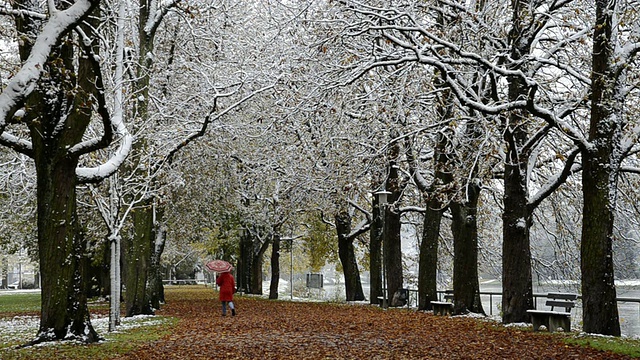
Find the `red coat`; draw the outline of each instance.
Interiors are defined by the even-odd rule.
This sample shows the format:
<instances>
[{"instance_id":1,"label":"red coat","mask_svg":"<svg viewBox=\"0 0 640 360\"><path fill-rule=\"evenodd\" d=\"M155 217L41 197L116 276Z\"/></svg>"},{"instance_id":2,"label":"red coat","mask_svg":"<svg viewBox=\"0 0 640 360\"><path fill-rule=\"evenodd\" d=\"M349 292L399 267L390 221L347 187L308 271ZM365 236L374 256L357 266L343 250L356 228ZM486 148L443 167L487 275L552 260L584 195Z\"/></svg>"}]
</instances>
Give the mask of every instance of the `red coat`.
<instances>
[{"instance_id":1,"label":"red coat","mask_svg":"<svg viewBox=\"0 0 640 360\"><path fill-rule=\"evenodd\" d=\"M220 274L216 280L216 283L219 287L219 301L233 301L233 295L235 288L235 281L233 276L230 272L226 272Z\"/></svg>"}]
</instances>

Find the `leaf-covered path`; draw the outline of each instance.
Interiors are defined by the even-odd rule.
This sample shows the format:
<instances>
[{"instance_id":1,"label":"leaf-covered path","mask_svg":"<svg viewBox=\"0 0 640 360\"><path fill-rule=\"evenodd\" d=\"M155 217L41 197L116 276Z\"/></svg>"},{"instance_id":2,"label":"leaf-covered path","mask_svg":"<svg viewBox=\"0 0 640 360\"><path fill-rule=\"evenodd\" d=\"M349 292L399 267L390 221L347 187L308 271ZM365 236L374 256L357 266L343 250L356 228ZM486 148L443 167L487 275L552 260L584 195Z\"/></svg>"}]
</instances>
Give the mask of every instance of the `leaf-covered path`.
<instances>
[{"instance_id":1,"label":"leaf-covered path","mask_svg":"<svg viewBox=\"0 0 640 360\"><path fill-rule=\"evenodd\" d=\"M128 355L122 359L376 359L625 359L629 358L587 348L568 346L561 341L560 336L495 326L489 322L463 317L438 317L428 313L397 309L386 311L370 306L288 302L236 297L238 317L222 317L216 295L211 289L190 287L182 289L173 289L167 293L167 303L158 314L181 318L176 331L159 341L148 345Z\"/></svg>"}]
</instances>

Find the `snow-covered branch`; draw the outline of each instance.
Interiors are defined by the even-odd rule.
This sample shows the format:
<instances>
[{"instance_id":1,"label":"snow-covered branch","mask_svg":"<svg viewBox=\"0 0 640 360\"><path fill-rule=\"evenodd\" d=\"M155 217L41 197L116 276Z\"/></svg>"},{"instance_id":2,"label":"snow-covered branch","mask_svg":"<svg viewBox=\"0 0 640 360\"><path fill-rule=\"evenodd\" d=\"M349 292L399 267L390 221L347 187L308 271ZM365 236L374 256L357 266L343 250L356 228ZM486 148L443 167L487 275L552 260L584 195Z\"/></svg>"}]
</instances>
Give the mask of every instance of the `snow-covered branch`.
<instances>
[{"instance_id":1,"label":"snow-covered branch","mask_svg":"<svg viewBox=\"0 0 640 360\"><path fill-rule=\"evenodd\" d=\"M561 172L557 174L551 179L535 194L529 198L527 206L532 210L537 208L537 206L563 184L564 184L569 176L581 170L582 168L581 164L575 164L575 159L580 152L580 148L573 148L570 153Z\"/></svg>"},{"instance_id":2,"label":"snow-covered branch","mask_svg":"<svg viewBox=\"0 0 640 360\"><path fill-rule=\"evenodd\" d=\"M50 18L36 39L29 56L21 68L12 78L0 95L0 132L3 132L7 122L23 104L23 102L26 98L35 88L44 68L44 65L52 51L53 47L57 44L62 37L83 20L99 2L95 0L79 0L66 10L53 12Z\"/></svg>"},{"instance_id":3,"label":"snow-covered branch","mask_svg":"<svg viewBox=\"0 0 640 360\"><path fill-rule=\"evenodd\" d=\"M39 12L22 9L18 9L12 8L10 4L4 3L0 5L0 14L4 15L8 15L22 17L29 17L44 20L48 17L44 14Z\"/></svg>"},{"instance_id":4,"label":"snow-covered branch","mask_svg":"<svg viewBox=\"0 0 640 360\"><path fill-rule=\"evenodd\" d=\"M223 95L217 94L214 96L212 109L209 112L205 118L199 130L189 135L168 153L166 157L156 164L156 167L160 167L165 164L171 163L174 156L183 148L197 139L205 135L207 131L209 124L221 118L231 111L238 109L241 105L257 95L271 89L275 86L275 83L256 90L245 96L229 106L222 111L216 114L217 108L217 98L230 96L235 92Z\"/></svg>"},{"instance_id":5,"label":"snow-covered branch","mask_svg":"<svg viewBox=\"0 0 640 360\"><path fill-rule=\"evenodd\" d=\"M76 169L76 174L80 183L98 182L115 173L119 167L124 161L128 155L133 144L133 137L128 131L124 122L122 92L124 57L124 21L123 10L121 10L118 22L116 70L115 74L116 84L114 91L115 95L115 107L113 116L109 116L106 106L106 102L104 98L101 75L98 75L99 82L98 87L99 112L102 118L105 129L104 132L115 132L121 142L120 146L113 156L104 163L96 167L88 168L80 168ZM90 56L96 74L101 74L96 58ZM99 143L94 144L87 144L84 148L80 146L77 151L86 151L99 145Z\"/></svg>"},{"instance_id":6,"label":"snow-covered branch","mask_svg":"<svg viewBox=\"0 0 640 360\"><path fill-rule=\"evenodd\" d=\"M146 24L145 25L144 30L147 35L154 34L156 30L169 10L177 4L181 0L166 0L162 1L158 4L158 0L152 0L149 6L151 13Z\"/></svg>"}]
</instances>

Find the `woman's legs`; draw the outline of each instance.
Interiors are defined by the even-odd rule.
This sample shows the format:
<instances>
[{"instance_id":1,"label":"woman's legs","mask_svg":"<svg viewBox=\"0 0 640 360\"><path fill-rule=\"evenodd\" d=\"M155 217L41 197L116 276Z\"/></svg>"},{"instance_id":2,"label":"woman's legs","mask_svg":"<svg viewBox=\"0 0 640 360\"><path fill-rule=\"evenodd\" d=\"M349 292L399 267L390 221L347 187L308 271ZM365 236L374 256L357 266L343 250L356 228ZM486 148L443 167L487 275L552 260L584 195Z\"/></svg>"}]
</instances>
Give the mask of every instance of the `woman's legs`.
<instances>
[{"instance_id":1,"label":"woman's legs","mask_svg":"<svg viewBox=\"0 0 640 360\"><path fill-rule=\"evenodd\" d=\"M225 301L220 302L222 303L222 316L226 316L226 314L227 308L226 310L227 302ZM229 306L232 308L232 305Z\"/></svg>"},{"instance_id":2,"label":"woman's legs","mask_svg":"<svg viewBox=\"0 0 640 360\"><path fill-rule=\"evenodd\" d=\"M229 308L231 309L232 315L233 316L237 315L236 314L235 307L233 301L230 301L229 304Z\"/></svg>"}]
</instances>

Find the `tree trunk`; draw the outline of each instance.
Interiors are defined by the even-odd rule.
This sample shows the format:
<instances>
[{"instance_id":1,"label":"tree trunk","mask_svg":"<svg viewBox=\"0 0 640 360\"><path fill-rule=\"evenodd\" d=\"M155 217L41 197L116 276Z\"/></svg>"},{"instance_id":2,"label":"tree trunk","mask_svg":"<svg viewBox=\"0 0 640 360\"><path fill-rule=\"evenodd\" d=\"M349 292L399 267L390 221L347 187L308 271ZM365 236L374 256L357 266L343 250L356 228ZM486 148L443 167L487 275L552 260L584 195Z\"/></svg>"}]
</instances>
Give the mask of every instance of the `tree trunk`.
<instances>
[{"instance_id":1,"label":"tree trunk","mask_svg":"<svg viewBox=\"0 0 640 360\"><path fill-rule=\"evenodd\" d=\"M380 304L378 297L383 295L382 276L382 239L383 233L381 211L377 198L374 195L372 202L373 219L370 231L370 243L369 247L370 265L370 304Z\"/></svg>"},{"instance_id":2,"label":"tree trunk","mask_svg":"<svg viewBox=\"0 0 640 360\"><path fill-rule=\"evenodd\" d=\"M438 244L440 233L441 220L443 215L443 210L437 208L433 208L432 205L438 206L441 204L432 204L436 201L428 201L426 210L423 221L423 230L422 239L420 245L418 282L418 310L432 310L431 301L438 301L437 290L437 274L438 252Z\"/></svg>"},{"instance_id":3,"label":"tree trunk","mask_svg":"<svg viewBox=\"0 0 640 360\"><path fill-rule=\"evenodd\" d=\"M349 236L351 232L351 217L347 211L342 211L335 214L336 228L338 239L338 245L339 257L342 265L345 281L346 301L360 301L365 299L354 249L353 242L354 239Z\"/></svg>"},{"instance_id":4,"label":"tree trunk","mask_svg":"<svg viewBox=\"0 0 640 360\"><path fill-rule=\"evenodd\" d=\"M384 247L386 260L387 286L388 287L387 298L392 300L397 292L403 288L403 274L402 261L401 238L401 232L400 213L391 210L386 211L386 222L385 220L386 233ZM402 306L403 304L389 302L390 306Z\"/></svg>"},{"instance_id":5,"label":"tree trunk","mask_svg":"<svg viewBox=\"0 0 640 360\"><path fill-rule=\"evenodd\" d=\"M621 336L614 278L613 253L612 249L614 214L615 204L611 203L617 189L610 187L612 172L606 165L607 159L596 156L583 156L583 219L581 247L582 296L583 310L583 330L588 333L594 333L615 336Z\"/></svg>"},{"instance_id":6,"label":"tree trunk","mask_svg":"<svg viewBox=\"0 0 640 360\"><path fill-rule=\"evenodd\" d=\"M437 301L437 279L438 249L441 221L445 210L448 205L447 194L452 181L451 166L450 142L447 131L442 131L438 136L434 157L434 167L435 177L428 189L420 175L418 179L417 166L411 165L416 161L410 152L410 166L426 204L426 209L423 220L423 232L420 244L418 284L418 310L432 310L431 301ZM448 104L439 106L441 117L451 117ZM449 92L445 90L445 98L450 99Z\"/></svg>"},{"instance_id":7,"label":"tree trunk","mask_svg":"<svg viewBox=\"0 0 640 360\"><path fill-rule=\"evenodd\" d=\"M250 294L262 295L263 290L262 286L263 280L263 267L264 255L270 243L269 238L271 236L265 236L266 240L262 241L255 233L251 235L253 253L251 263L251 281L250 285L251 289ZM255 229L256 233L261 230Z\"/></svg>"},{"instance_id":8,"label":"tree trunk","mask_svg":"<svg viewBox=\"0 0 640 360\"><path fill-rule=\"evenodd\" d=\"M513 160L505 162L504 184L503 241L503 259L502 263L503 269L502 277L503 289L503 314L502 319L503 323L529 322L530 320L527 310L533 308L533 297L529 232L530 214L527 209L526 162L517 161L516 149L509 148L507 155Z\"/></svg>"},{"instance_id":9,"label":"tree trunk","mask_svg":"<svg viewBox=\"0 0 640 360\"><path fill-rule=\"evenodd\" d=\"M154 239L151 254L147 285L147 297L152 309L159 309L162 303L164 303L164 287L162 281L161 257L166 243L166 228L164 224L164 215L163 217L164 208L160 208L154 203L155 214L156 214L153 227L155 229L152 234Z\"/></svg>"},{"instance_id":10,"label":"tree trunk","mask_svg":"<svg viewBox=\"0 0 640 360\"><path fill-rule=\"evenodd\" d=\"M250 294L259 295L263 295L262 281L263 283L263 273L262 269L263 265L263 260L262 256L258 256L257 253L253 258L251 272L251 279Z\"/></svg>"},{"instance_id":11,"label":"tree trunk","mask_svg":"<svg viewBox=\"0 0 640 360\"><path fill-rule=\"evenodd\" d=\"M463 314L469 312L485 314L481 303L478 273L478 256L477 205L480 194L480 187L476 184L468 184L466 187L466 198L462 201L455 201L450 204L450 208L453 216L452 223L452 231L454 242L454 264L453 277L454 299L454 314Z\"/></svg>"},{"instance_id":12,"label":"tree trunk","mask_svg":"<svg viewBox=\"0 0 640 360\"><path fill-rule=\"evenodd\" d=\"M615 288L612 245L613 239L614 212L616 208L618 173L622 156L621 151L621 133L624 126L623 99L619 92L622 87L619 80L624 77L613 64L617 61L615 55L616 41L613 37L614 15L617 11L615 2L596 0L596 21L593 39L591 114L589 140L596 147L583 151L583 222L581 240L581 257L583 320L583 330L588 333L617 336L621 335Z\"/></svg>"},{"instance_id":13,"label":"tree trunk","mask_svg":"<svg viewBox=\"0 0 640 360\"><path fill-rule=\"evenodd\" d=\"M403 275L402 260L401 237L401 228L400 213L391 206L387 206L385 212L385 234L383 242L387 280L387 299L394 299L394 295L403 288ZM390 161L390 168L387 182L386 189L392 193L389 196L389 204L395 203L399 198L403 189L403 185L399 175L397 161L400 151L400 146L396 143L391 148L391 154L390 158L395 160ZM404 304L390 302L390 306L400 306Z\"/></svg>"},{"instance_id":14,"label":"tree trunk","mask_svg":"<svg viewBox=\"0 0 640 360\"><path fill-rule=\"evenodd\" d=\"M252 251L253 247L250 234L248 230L244 230L240 239L240 255L237 268L237 286L240 292L251 293L251 280L252 258L253 260Z\"/></svg>"},{"instance_id":15,"label":"tree trunk","mask_svg":"<svg viewBox=\"0 0 640 360\"><path fill-rule=\"evenodd\" d=\"M48 82L36 88L26 101L25 107L28 111L24 119L28 124L32 145L32 155L35 163L37 187L37 235L41 276L41 318L38 333L33 343L56 340L69 339L89 343L100 340L91 323L87 303L87 274L88 260L85 243L78 225L76 195L76 170L79 155L69 153L69 149L80 142L91 119L92 110L90 104L96 91L94 80L96 76L89 61L75 53L72 39L64 38L59 46L54 48L43 75ZM39 25L27 17L17 17L16 28L22 39L19 48L21 59L25 60L31 49L30 37ZM26 9L30 8L29 4L15 4Z\"/></svg>"},{"instance_id":16,"label":"tree trunk","mask_svg":"<svg viewBox=\"0 0 640 360\"><path fill-rule=\"evenodd\" d=\"M132 212L133 228L133 235L131 239L126 242L124 253L125 257L124 261L126 269L125 292L125 312L127 317L138 315L152 315L154 312L147 296L147 284L151 258L152 249L154 241L153 230L153 211L150 199L142 203L140 207Z\"/></svg>"},{"instance_id":17,"label":"tree trunk","mask_svg":"<svg viewBox=\"0 0 640 360\"><path fill-rule=\"evenodd\" d=\"M275 235L272 242L271 265L271 279L270 286L269 299L278 299L278 291L280 275L280 235ZM290 286L294 286L291 283Z\"/></svg>"},{"instance_id":18,"label":"tree trunk","mask_svg":"<svg viewBox=\"0 0 640 360\"><path fill-rule=\"evenodd\" d=\"M530 152L523 149L529 135L526 124L527 116L523 111L513 111L503 119L503 129L506 152L504 177L503 248L502 274L503 292L503 323L530 322L530 317L526 310L533 308L533 299L531 265L530 236L529 231L531 215L527 207L528 201L528 194L527 171ZM531 33L531 20L530 1L516 2L513 11L513 21L509 37L512 59L517 61L531 52L531 39L536 35ZM509 100L513 101L527 96L529 89L522 79L517 77L509 79ZM512 70L526 70L520 68Z\"/></svg>"},{"instance_id":19,"label":"tree trunk","mask_svg":"<svg viewBox=\"0 0 640 360\"><path fill-rule=\"evenodd\" d=\"M40 141L34 141L34 151L36 155L37 189L38 241L40 264L42 270L41 285L41 318L39 330L35 342L68 339L76 339L83 342L90 343L98 341L99 337L91 325L85 290L84 267L88 261L83 240L76 232L76 191L75 170L78 160L66 158L54 159L54 153Z\"/></svg>"}]
</instances>

